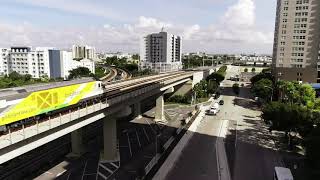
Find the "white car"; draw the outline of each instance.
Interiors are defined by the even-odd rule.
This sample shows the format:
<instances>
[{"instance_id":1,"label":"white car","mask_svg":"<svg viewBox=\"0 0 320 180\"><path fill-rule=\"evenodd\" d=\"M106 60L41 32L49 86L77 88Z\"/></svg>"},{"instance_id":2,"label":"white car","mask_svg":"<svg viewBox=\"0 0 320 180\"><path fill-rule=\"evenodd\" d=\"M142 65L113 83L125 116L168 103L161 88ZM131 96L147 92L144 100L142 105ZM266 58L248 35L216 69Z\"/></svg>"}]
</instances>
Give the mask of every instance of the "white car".
<instances>
[{"instance_id":1,"label":"white car","mask_svg":"<svg viewBox=\"0 0 320 180\"><path fill-rule=\"evenodd\" d=\"M209 115L215 115L220 111L219 106L219 104L218 103L214 103L210 108L207 113Z\"/></svg>"}]
</instances>

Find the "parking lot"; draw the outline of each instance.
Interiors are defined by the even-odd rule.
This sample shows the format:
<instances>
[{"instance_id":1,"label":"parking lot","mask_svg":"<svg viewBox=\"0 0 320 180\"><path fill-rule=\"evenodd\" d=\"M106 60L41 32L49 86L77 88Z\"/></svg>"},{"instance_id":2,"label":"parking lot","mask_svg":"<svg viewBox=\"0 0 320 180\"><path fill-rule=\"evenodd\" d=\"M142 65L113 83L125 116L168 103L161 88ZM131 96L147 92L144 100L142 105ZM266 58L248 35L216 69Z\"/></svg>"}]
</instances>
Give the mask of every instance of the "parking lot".
<instances>
[{"instance_id":1,"label":"parking lot","mask_svg":"<svg viewBox=\"0 0 320 180\"><path fill-rule=\"evenodd\" d=\"M128 118L119 119L117 122L120 159L120 164L108 163L104 163L103 172L106 177L110 176L120 179L129 180L134 179L144 174L144 169L155 155L158 152L162 151L162 147L170 138L181 125L181 120L190 112L194 110L195 107L175 105L168 105L165 107L166 111L166 116L168 123L164 125L155 124L153 120L154 118L154 109L152 109L143 114L141 118L128 121ZM66 158L61 162L52 168L44 172L36 178L39 180L52 178L62 180L80 179L84 180L95 179L99 161L100 151L103 147L102 138L102 131L99 130L96 137L92 140L90 140L87 146L87 151L83 156L78 159Z\"/></svg>"}]
</instances>

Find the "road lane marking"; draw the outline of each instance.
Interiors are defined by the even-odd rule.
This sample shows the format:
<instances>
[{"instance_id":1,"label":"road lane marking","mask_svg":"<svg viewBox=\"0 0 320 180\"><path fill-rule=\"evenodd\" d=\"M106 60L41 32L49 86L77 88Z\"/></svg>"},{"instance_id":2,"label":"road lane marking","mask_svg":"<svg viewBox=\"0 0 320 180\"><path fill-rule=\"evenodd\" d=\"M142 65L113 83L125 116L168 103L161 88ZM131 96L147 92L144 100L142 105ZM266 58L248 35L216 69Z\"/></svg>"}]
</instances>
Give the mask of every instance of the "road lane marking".
<instances>
[{"instance_id":1,"label":"road lane marking","mask_svg":"<svg viewBox=\"0 0 320 180\"><path fill-rule=\"evenodd\" d=\"M61 172L56 175L56 177L58 177L62 175L62 174L66 172L66 170L65 170Z\"/></svg>"},{"instance_id":2,"label":"road lane marking","mask_svg":"<svg viewBox=\"0 0 320 180\"><path fill-rule=\"evenodd\" d=\"M129 147L130 154L131 158L132 156L131 144L129 136L129 132L126 133Z\"/></svg>"},{"instance_id":3,"label":"road lane marking","mask_svg":"<svg viewBox=\"0 0 320 180\"><path fill-rule=\"evenodd\" d=\"M86 168L88 161L86 161L85 165L82 176L81 180L83 180L83 176L84 178Z\"/></svg>"},{"instance_id":4,"label":"road lane marking","mask_svg":"<svg viewBox=\"0 0 320 180\"><path fill-rule=\"evenodd\" d=\"M69 178L71 174L71 171L68 175L67 180L69 180Z\"/></svg>"},{"instance_id":5,"label":"road lane marking","mask_svg":"<svg viewBox=\"0 0 320 180\"><path fill-rule=\"evenodd\" d=\"M139 136L136 130L135 131L135 132L138 142L140 149L141 147L141 145Z\"/></svg>"}]
</instances>

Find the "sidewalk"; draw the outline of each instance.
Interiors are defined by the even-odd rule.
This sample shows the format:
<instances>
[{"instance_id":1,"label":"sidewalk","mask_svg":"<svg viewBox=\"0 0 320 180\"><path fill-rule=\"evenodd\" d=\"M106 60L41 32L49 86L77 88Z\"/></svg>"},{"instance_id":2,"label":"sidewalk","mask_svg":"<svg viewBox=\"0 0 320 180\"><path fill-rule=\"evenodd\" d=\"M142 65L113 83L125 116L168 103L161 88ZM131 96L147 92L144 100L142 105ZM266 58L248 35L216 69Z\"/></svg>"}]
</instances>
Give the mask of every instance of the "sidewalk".
<instances>
[{"instance_id":1,"label":"sidewalk","mask_svg":"<svg viewBox=\"0 0 320 180\"><path fill-rule=\"evenodd\" d=\"M236 145L234 154L235 154L234 164L233 179L236 180L266 180L273 179L274 166L283 166L282 158L274 144L274 138L272 134L270 134L268 128L260 117L261 112L256 106L253 100L249 99L250 92L250 88L241 88L240 95L239 97L235 98L235 105L237 109L238 116L237 121L237 131L231 130L232 135L236 137L235 145Z\"/></svg>"}]
</instances>

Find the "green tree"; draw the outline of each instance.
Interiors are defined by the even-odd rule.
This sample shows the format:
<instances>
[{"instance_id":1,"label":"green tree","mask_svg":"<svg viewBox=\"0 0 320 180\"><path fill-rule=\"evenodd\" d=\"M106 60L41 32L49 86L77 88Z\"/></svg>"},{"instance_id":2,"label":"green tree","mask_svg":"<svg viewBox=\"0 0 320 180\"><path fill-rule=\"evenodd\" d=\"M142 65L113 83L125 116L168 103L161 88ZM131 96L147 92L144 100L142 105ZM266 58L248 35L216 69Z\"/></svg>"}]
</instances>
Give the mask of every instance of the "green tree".
<instances>
[{"instance_id":1,"label":"green tree","mask_svg":"<svg viewBox=\"0 0 320 180\"><path fill-rule=\"evenodd\" d=\"M19 80L22 79L22 75L21 75L15 71L14 71L9 74L9 78L13 81Z\"/></svg>"},{"instance_id":2,"label":"green tree","mask_svg":"<svg viewBox=\"0 0 320 180\"><path fill-rule=\"evenodd\" d=\"M99 79L105 76L105 69L102 67L98 67L100 66L96 67L95 68L95 76L94 74L95 78Z\"/></svg>"},{"instance_id":3,"label":"green tree","mask_svg":"<svg viewBox=\"0 0 320 180\"><path fill-rule=\"evenodd\" d=\"M216 72L211 74L205 79L208 81L212 80L217 82L219 85L225 78L226 77L222 74L218 72Z\"/></svg>"},{"instance_id":4,"label":"green tree","mask_svg":"<svg viewBox=\"0 0 320 180\"><path fill-rule=\"evenodd\" d=\"M207 92L208 94L212 94L216 93L217 89L218 89L219 85L216 81L212 80L209 80L208 83L207 88Z\"/></svg>"},{"instance_id":5,"label":"green tree","mask_svg":"<svg viewBox=\"0 0 320 180\"><path fill-rule=\"evenodd\" d=\"M124 67L124 69L130 72L130 73L138 71L138 65L136 64L125 64Z\"/></svg>"},{"instance_id":6,"label":"green tree","mask_svg":"<svg viewBox=\"0 0 320 180\"><path fill-rule=\"evenodd\" d=\"M234 93L237 95L239 95L240 91L240 88L238 83L234 83L236 84L233 84L232 88Z\"/></svg>"},{"instance_id":7,"label":"green tree","mask_svg":"<svg viewBox=\"0 0 320 180\"><path fill-rule=\"evenodd\" d=\"M251 70L251 72L255 73L256 71L257 70L253 67Z\"/></svg>"},{"instance_id":8,"label":"green tree","mask_svg":"<svg viewBox=\"0 0 320 180\"><path fill-rule=\"evenodd\" d=\"M296 104L306 106L310 109L315 107L315 105L316 97L315 99L316 93L314 89L313 89L311 85L305 84L301 84L297 82L282 81L278 81L280 82L277 82L277 89L279 92L282 100L285 101Z\"/></svg>"},{"instance_id":9,"label":"green tree","mask_svg":"<svg viewBox=\"0 0 320 180\"><path fill-rule=\"evenodd\" d=\"M244 72L248 72L248 69L246 68L245 67Z\"/></svg>"},{"instance_id":10,"label":"green tree","mask_svg":"<svg viewBox=\"0 0 320 180\"><path fill-rule=\"evenodd\" d=\"M190 104L190 100L192 100L186 96L178 95L174 95L176 96L173 96L169 98L168 98L167 102L179 103L186 104Z\"/></svg>"},{"instance_id":11,"label":"green tree","mask_svg":"<svg viewBox=\"0 0 320 180\"><path fill-rule=\"evenodd\" d=\"M204 80L202 80L193 87L193 92L196 94L197 98L203 98L207 97L207 82Z\"/></svg>"},{"instance_id":12,"label":"green tree","mask_svg":"<svg viewBox=\"0 0 320 180\"><path fill-rule=\"evenodd\" d=\"M78 67L78 68L70 70L69 73L70 73L69 75L69 79L74 79L84 77L93 77L93 75L88 68L84 67Z\"/></svg>"},{"instance_id":13,"label":"green tree","mask_svg":"<svg viewBox=\"0 0 320 180\"><path fill-rule=\"evenodd\" d=\"M262 79L260 80L254 84L251 90L251 91L255 96L265 100L266 101L272 96L273 96L272 92L273 84L271 80L267 79Z\"/></svg>"},{"instance_id":14,"label":"green tree","mask_svg":"<svg viewBox=\"0 0 320 180\"><path fill-rule=\"evenodd\" d=\"M132 59L137 60L139 59L139 55L137 54L133 54L132 57Z\"/></svg>"},{"instance_id":15,"label":"green tree","mask_svg":"<svg viewBox=\"0 0 320 180\"><path fill-rule=\"evenodd\" d=\"M224 77L226 76L227 66L223 65L225 66L221 66L217 72L215 73L217 73Z\"/></svg>"},{"instance_id":16,"label":"green tree","mask_svg":"<svg viewBox=\"0 0 320 180\"><path fill-rule=\"evenodd\" d=\"M292 133L296 134L298 133L302 136L307 136L305 135L309 134L312 129L314 124L312 114L309 110L302 106L297 105L278 102L272 102L265 105L262 110L262 117L266 122L270 122L271 124L271 130L273 130L284 131L286 135L288 141L288 145L291 147L292 140L293 138L291 134Z\"/></svg>"},{"instance_id":17,"label":"green tree","mask_svg":"<svg viewBox=\"0 0 320 180\"><path fill-rule=\"evenodd\" d=\"M262 72L252 77L250 80L253 86L256 82L257 82L261 80L262 79L268 79L273 82L275 82L274 77L271 73L267 72Z\"/></svg>"},{"instance_id":18,"label":"green tree","mask_svg":"<svg viewBox=\"0 0 320 180\"><path fill-rule=\"evenodd\" d=\"M46 73L44 76L43 74L40 78L42 82L49 82L50 79Z\"/></svg>"},{"instance_id":19,"label":"green tree","mask_svg":"<svg viewBox=\"0 0 320 180\"><path fill-rule=\"evenodd\" d=\"M269 68L265 68L267 69L263 69L262 72L264 74L269 73L270 74L271 73L271 69Z\"/></svg>"}]
</instances>

